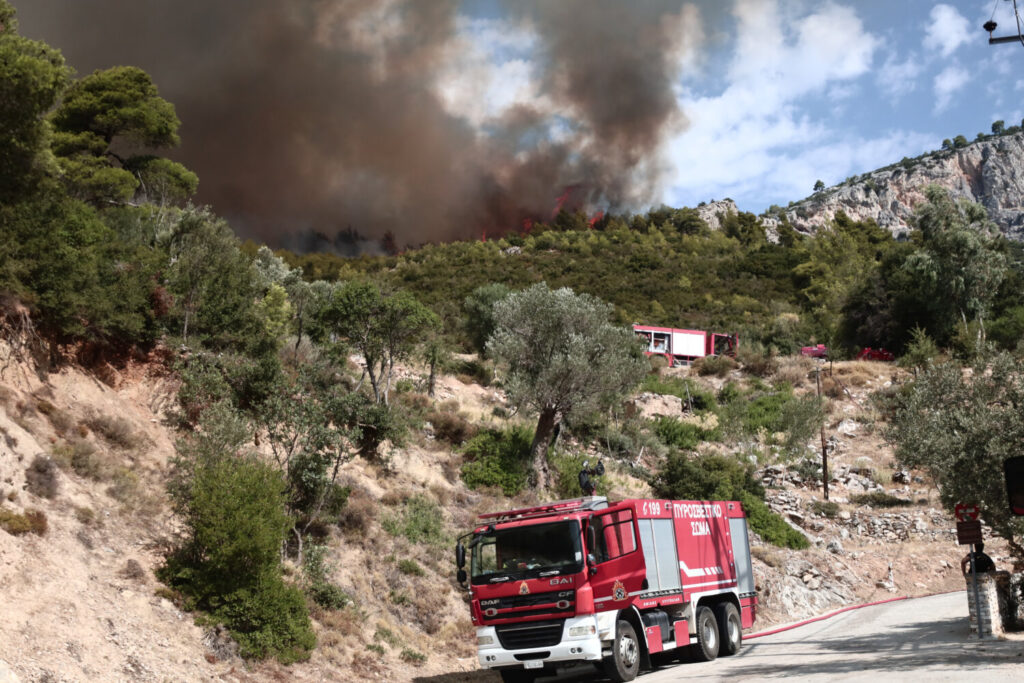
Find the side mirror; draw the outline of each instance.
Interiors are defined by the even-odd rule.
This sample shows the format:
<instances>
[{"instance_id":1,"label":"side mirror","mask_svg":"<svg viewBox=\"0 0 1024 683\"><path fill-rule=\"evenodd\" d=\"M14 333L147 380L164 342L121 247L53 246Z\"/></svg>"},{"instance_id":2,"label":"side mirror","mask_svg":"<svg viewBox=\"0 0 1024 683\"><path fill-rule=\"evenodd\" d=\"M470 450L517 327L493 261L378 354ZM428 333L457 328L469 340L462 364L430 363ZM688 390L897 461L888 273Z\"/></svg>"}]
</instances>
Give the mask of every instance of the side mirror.
<instances>
[{"instance_id":1,"label":"side mirror","mask_svg":"<svg viewBox=\"0 0 1024 683\"><path fill-rule=\"evenodd\" d=\"M456 563L457 567L461 570L465 567L466 551L465 547L460 541L456 547Z\"/></svg>"},{"instance_id":2,"label":"side mirror","mask_svg":"<svg viewBox=\"0 0 1024 683\"><path fill-rule=\"evenodd\" d=\"M587 561L589 573L592 576L598 574L598 569L596 565L596 559L593 553L587 553Z\"/></svg>"},{"instance_id":3,"label":"side mirror","mask_svg":"<svg viewBox=\"0 0 1024 683\"><path fill-rule=\"evenodd\" d=\"M467 578L467 574L465 569L459 568L456 576L457 580L460 585L465 585Z\"/></svg>"}]
</instances>

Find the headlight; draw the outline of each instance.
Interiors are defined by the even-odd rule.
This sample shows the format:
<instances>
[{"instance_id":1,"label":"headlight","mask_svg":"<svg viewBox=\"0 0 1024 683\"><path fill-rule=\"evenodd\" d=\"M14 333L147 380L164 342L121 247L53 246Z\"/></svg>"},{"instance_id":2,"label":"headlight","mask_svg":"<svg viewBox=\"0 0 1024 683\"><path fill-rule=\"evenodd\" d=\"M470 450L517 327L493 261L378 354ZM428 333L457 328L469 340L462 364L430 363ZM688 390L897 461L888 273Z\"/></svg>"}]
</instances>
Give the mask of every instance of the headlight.
<instances>
[{"instance_id":1,"label":"headlight","mask_svg":"<svg viewBox=\"0 0 1024 683\"><path fill-rule=\"evenodd\" d=\"M489 645L494 644L494 638L488 634L484 636L478 636L478 646Z\"/></svg>"},{"instance_id":2,"label":"headlight","mask_svg":"<svg viewBox=\"0 0 1024 683\"><path fill-rule=\"evenodd\" d=\"M595 634L596 632L596 627L592 624L590 625L569 627L569 637L577 637Z\"/></svg>"}]
</instances>

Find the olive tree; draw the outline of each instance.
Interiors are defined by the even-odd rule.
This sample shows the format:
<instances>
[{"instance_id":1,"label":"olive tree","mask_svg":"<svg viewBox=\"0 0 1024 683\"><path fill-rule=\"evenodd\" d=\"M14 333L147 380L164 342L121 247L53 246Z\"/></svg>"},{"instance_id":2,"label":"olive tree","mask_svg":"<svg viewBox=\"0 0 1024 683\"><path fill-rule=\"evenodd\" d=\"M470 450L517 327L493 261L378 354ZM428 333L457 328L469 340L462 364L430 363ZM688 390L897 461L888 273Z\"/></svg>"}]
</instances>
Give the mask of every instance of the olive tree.
<instances>
[{"instance_id":1,"label":"olive tree","mask_svg":"<svg viewBox=\"0 0 1024 683\"><path fill-rule=\"evenodd\" d=\"M920 372L914 381L892 399L890 421L885 435L895 446L897 459L902 465L927 471L937 484L943 506L951 511L958 502L979 504L983 518L996 534L1006 539L1016 556L1024 558L1020 537L1024 530L1024 520L1010 514L1004 483L1003 463L1006 458L1020 454L1020 444L1024 442L1024 362L1006 353L977 362L968 374L956 363L931 364Z\"/></svg>"},{"instance_id":2,"label":"olive tree","mask_svg":"<svg viewBox=\"0 0 1024 683\"><path fill-rule=\"evenodd\" d=\"M510 400L516 407L536 411L539 415L531 452L534 481L542 488L549 487L551 479L546 458L547 450L556 427L564 417L574 412L584 412L608 405L636 385L643 376L645 366L639 344L631 331L608 322L613 307L592 296L576 293L567 288L552 290L543 282L511 295L495 303L494 315L496 327L487 345L487 352L507 365L507 375L504 384Z\"/></svg>"},{"instance_id":3,"label":"olive tree","mask_svg":"<svg viewBox=\"0 0 1024 683\"><path fill-rule=\"evenodd\" d=\"M925 192L928 201L916 208L915 222L921 245L905 262L904 269L916 278L923 294L922 308L930 310L939 329L952 329L959 320L966 328L969 317L977 320L981 327L1007 271L1006 257L1001 248L999 232L981 205L963 200L955 201L944 188L932 185Z\"/></svg>"},{"instance_id":4,"label":"olive tree","mask_svg":"<svg viewBox=\"0 0 1024 683\"><path fill-rule=\"evenodd\" d=\"M406 358L416 350L440 324L436 315L407 292L387 293L371 282L348 282L333 292L331 299L320 312L320 325L330 334L353 347L363 356L365 363L365 376L369 379L375 402L387 405L395 362Z\"/></svg>"}]
</instances>

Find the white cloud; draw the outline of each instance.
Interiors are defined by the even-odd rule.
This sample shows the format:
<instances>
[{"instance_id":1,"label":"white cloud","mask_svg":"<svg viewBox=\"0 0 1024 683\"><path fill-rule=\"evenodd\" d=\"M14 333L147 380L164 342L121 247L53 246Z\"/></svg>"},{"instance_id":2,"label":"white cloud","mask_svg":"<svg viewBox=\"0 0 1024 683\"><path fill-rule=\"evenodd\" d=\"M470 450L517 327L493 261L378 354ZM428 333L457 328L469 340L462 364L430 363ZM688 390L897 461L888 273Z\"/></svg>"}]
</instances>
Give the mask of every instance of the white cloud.
<instances>
[{"instance_id":1,"label":"white cloud","mask_svg":"<svg viewBox=\"0 0 1024 683\"><path fill-rule=\"evenodd\" d=\"M669 203L694 205L698 201L729 196L740 201L744 196L760 199L773 196L802 197L809 193L815 179L826 176L821 163L823 151L832 150L843 172L836 179L848 174L853 164L863 159L865 150L878 148L869 140L853 140L828 126L829 105L857 93L857 79L868 74L880 41L866 29L853 8L829 2L815 6L811 14L791 15L793 5L766 0L736 0L733 13L736 23L735 47L725 83L720 92L702 96L685 92L680 103L692 126L671 142L669 156L675 166ZM805 105L811 100L819 102L815 115ZM751 211L766 207L743 207Z\"/></svg>"},{"instance_id":2,"label":"white cloud","mask_svg":"<svg viewBox=\"0 0 1024 683\"><path fill-rule=\"evenodd\" d=\"M962 45L971 39L971 31L967 19L955 8L950 5L940 4L933 7L930 16L930 20L926 25L926 32L923 44L927 50L938 52L944 57L948 57Z\"/></svg>"},{"instance_id":3,"label":"white cloud","mask_svg":"<svg viewBox=\"0 0 1024 683\"><path fill-rule=\"evenodd\" d=\"M890 54L879 71L876 80L878 87L893 100L897 100L901 97L913 91L916 87L917 80L922 71L922 66L918 60L917 56L912 54L904 61L898 61L895 54Z\"/></svg>"},{"instance_id":4,"label":"white cloud","mask_svg":"<svg viewBox=\"0 0 1024 683\"><path fill-rule=\"evenodd\" d=\"M940 112L946 109L951 102L953 95L967 84L970 78L969 71L955 64L947 67L935 76L933 84L936 97L935 112Z\"/></svg>"}]
</instances>

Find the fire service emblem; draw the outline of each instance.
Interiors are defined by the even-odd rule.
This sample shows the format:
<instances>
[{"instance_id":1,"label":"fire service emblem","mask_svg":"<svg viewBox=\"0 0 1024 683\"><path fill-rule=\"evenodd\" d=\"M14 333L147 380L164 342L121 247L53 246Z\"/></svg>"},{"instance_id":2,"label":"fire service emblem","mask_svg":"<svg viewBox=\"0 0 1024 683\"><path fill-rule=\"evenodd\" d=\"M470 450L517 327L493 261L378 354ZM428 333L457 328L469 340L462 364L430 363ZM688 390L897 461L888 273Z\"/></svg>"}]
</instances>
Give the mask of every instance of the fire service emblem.
<instances>
[{"instance_id":1,"label":"fire service emblem","mask_svg":"<svg viewBox=\"0 0 1024 683\"><path fill-rule=\"evenodd\" d=\"M621 601L626 599L627 595L625 588L621 581L616 580L613 586L613 596L615 601Z\"/></svg>"},{"instance_id":2,"label":"fire service emblem","mask_svg":"<svg viewBox=\"0 0 1024 683\"><path fill-rule=\"evenodd\" d=\"M530 589L525 581L522 581L519 587L519 595L526 595L530 593Z\"/></svg>"}]
</instances>

